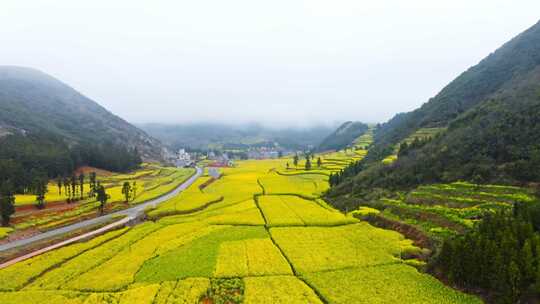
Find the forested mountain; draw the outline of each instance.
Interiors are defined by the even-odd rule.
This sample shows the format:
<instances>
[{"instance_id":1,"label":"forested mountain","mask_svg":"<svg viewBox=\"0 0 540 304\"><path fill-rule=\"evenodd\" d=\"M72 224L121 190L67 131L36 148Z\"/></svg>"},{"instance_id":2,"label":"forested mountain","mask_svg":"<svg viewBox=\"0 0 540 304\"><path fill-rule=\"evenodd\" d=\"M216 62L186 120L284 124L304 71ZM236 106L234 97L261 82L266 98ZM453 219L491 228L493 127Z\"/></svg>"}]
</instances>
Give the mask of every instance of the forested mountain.
<instances>
[{"instance_id":1,"label":"forested mountain","mask_svg":"<svg viewBox=\"0 0 540 304\"><path fill-rule=\"evenodd\" d=\"M243 149L255 146L268 145L273 146L277 144L284 148L301 150L316 146L327 136L333 131L334 126L316 126L301 128L270 128L259 125L252 124L235 126L231 125L211 123L198 123L171 125L170 124L142 124L140 127L151 135L170 145L174 148L215 149L234 149L236 148Z\"/></svg>"},{"instance_id":2,"label":"forested mountain","mask_svg":"<svg viewBox=\"0 0 540 304\"><path fill-rule=\"evenodd\" d=\"M379 126L375 133L374 144L365 161L362 172L355 177L356 187L365 191L382 188L387 189L406 189L422 183L445 182L463 179L481 182L494 182L517 183L540 181L540 22L507 43L458 77L427 103L413 112L398 114L388 122ZM390 165L384 165L379 161L394 151L409 136L420 128L443 127L444 131L431 138L399 152L397 161ZM349 193L352 184L351 179L334 188L331 195Z\"/></svg>"},{"instance_id":3,"label":"forested mountain","mask_svg":"<svg viewBox=\"0 0 540 304\"><path fill-rule=\"evenodd\" d=\"M326 137L319 145L317 149L319 151L338 150L346 147L352 144L354 140L364 133L368 130L368 125L360 122L355 122L349 121L344 123L331 134Z\"/></svg>"},{"instance_id":4,"label":"forested mountain","mask_svg":"<svg viewBox=\"0 0 540 304\"><path fill-rule=\"evenodd\" d=\"M28 68L8 66L0 66L0 168L2 181L9 179L17 185L29 185L30 170L38 171L51 177L70 173L78 165L90 165L112 170L127 170L138 164L141 158L161 160L162 146L159 142L60 81L42 72Z\"/></svg>"}]
</instances>

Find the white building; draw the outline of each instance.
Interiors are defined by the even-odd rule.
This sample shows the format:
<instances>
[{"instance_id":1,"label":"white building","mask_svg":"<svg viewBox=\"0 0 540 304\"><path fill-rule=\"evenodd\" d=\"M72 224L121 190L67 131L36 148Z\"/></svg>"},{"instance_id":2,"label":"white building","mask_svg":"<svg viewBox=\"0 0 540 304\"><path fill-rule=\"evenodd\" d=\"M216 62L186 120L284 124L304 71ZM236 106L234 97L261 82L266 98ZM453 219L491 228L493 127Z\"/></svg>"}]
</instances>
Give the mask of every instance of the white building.
<instances>
[{"instance_id":1,"label":"white building","mask_svg":"<svg viewBox=\"0 0 540 304\"><path fill-rule=\"evenodd\" d=\"M193 162L191 158L191 155L184 150L186 149L181 149L177 152L176 165L178 167L183 167L190 166Z\"/></svg>"}]
</instances>

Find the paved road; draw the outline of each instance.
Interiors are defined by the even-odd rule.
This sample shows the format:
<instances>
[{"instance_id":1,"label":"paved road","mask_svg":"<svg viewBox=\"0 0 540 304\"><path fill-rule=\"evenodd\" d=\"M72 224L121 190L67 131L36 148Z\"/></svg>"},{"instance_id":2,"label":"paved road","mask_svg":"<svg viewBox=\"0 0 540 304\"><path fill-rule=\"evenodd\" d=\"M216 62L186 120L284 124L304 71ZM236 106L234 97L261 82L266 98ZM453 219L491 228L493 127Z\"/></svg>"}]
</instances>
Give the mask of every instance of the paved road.
<instances>
[{"instance_id":1,"label":"paved road","mask_svg":"<svg viewBox=\"0 0 540 304\"><path fill-rule=\"evenodd\" d=\"M196 173L190 178L182 184L172 191L162 196L144 203L135 206L131 208L126 209L95 218L83 221L63 227L45 232L28 238L7 243L0 246L0 252L25 245L42 240L67 233L82 228L110 221L114 216L126 216L130 219L134 218L149 206L154 207L163 202L177 195L191 185L199 177L203 174L203 168L196 168Z\"/></svg>"},{"instance_id":2,"label":"paved road","mask_svg":"<svg viewBox=\"0 0 540 304\"><path fill-rule=\"evenodd\" d=\"M8 261L0 264L0 269L5 268L19 262L33 257L55 249L62 247L80 240L89 238L123 225L130 221L127 217L115 222L110 224L89 232L83 234L55 244L48 246L18 257Z\"/></svg>"}]
</instances>

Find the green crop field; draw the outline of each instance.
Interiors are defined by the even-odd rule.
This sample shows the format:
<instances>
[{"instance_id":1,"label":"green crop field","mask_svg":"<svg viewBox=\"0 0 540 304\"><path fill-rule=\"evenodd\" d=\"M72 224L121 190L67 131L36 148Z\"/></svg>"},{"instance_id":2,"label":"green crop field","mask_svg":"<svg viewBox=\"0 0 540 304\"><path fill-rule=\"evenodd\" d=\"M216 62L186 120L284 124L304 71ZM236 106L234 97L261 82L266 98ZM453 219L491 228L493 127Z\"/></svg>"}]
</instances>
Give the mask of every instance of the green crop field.
<instances>
[{"instance_id":1,"label":"green crop field","mask_svg":"<svg viewBox=\"0 0 540 304\"><path fill-rule=\"evenodd\" d=\"M419 261L403 259L404 253L423 252L401 234L372 226L359 218L371 214L387 214L392 212L368 207L346 215L330 207L320 196L328 189L328 175L365 156L362 148L320 155L324 166L307 171L301 166L287 169L287 163L292 164L291 158L255 161L241 161L231 168L222 168L222 177L201 189L200 185L208 181L208 177L202 177L185 191L154 209L146 211L151 221L107 233L91 240L64 247L24 261L0 270L0 303L198 303L203 299L215 301L206 303L480 303L479 299L454 290L412 266ZM140 172L103 177L102 181L114 190L123 180L140 181L142 191L134 203L167 191L189 176L190 172L166 168L148 167ZM434 196L442 191L452 192L456 198L469 186L457 183L452 189L422 188L400 200L386 203L403 208L417 208L415 201L429 197L433 204L421 208L440 208L443 203ZM495 190L508 200L527 200L527 194L518 189L497 189L483 189L478 199L487 200ZM467 219L460 213L444 215L450 218L455 215L457 222ZM463 213L471 204L464 204L452 209ZM357 140L357 145L369 145L370 137ZM430 192L434 195L419 197L419 193ZM499 198L496 203L504 204L509 202Z\"/></svg>"}]
</instances>

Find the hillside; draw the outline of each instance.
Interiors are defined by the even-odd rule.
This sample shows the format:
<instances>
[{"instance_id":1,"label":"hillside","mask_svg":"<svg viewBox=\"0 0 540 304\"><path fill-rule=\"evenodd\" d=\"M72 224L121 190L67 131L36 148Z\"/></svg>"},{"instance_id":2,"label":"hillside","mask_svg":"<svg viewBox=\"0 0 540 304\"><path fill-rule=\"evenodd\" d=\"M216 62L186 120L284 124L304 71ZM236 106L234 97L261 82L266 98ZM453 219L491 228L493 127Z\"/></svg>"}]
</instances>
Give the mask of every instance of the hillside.
<instances>
[{"instance_id":1,"label":"hillside","mask_svg":"<svg viewBox=\"0 0 540 304\"><path fill-rule=\"evenodd\" d=\"M477 182L492 182L515 183L536 182L540 180L540 133L538 117L540 113L540 22L516 37L454 80L435 97L415 111L398 115L377 129L374 138L375 142L366 159L363 170L355 179L360 189L407 189L423 183L448 182L459 180L473 180ZM436 134L405 146L400 152L399 145L421 130L437 130ZM350 192L351 184L350 180L333 189L331 195L336 196ZM384 165L379 161L393 153L398 153L398 159L390 165Z\"/></svg>"},{"instance_id":2,"label":"hillside","mask_svg":"<svg viewBox=\"0 0 540 304\"><path fill-rule=\"evenodd\" d=\"M156 124L143 124L140 127L151 135L175 148L212 149L244 149L256 146L272 146L277 145L289 149L298 149L302 150L311 147L316 146L329 134L333 131L333 126L317 126L302 128L270 128L253 124L236 126L223 124L207 123L197 123L176 125Z\"/></svg>"},{"instance_id":3,"label":"hillside","mask_svg":"<svg viewBox=\"0 0 540 304\"><path fill-rule=\"evenodd\" d=\"M46 132L62 137L69 143L75 143L83 141L109 141L129 147L136 147L143 158L161 159L160 143L126 121L111 113L101 106L60 81L42 72L28 68L8 66L0 66L0 129L3 134L23 131L30 132Z\"/></svg>"},{"instance_id":4,"label":"hillside","mask_svg":"<svg viewBox=\"0 0 540 304\"><path fill-rule=\"evenodd\" d=\"M399 231L423 247L432 250L426 270L453 286L478 294L488 303L538 303L540 285L540 255L537 249L540 232L540 113L540 23L537 23L459 76L427 103L413 112L396 115L393 119L377 128L374 138L375 142L364 160L353 164L331 178L333 186L326 196L332 205L343 210L353 210L361 218L378 227Z\"/></svg>"},{"instance_id":5,"label":"hillside","mask_svg":"<svg viewBox=\"0 0 540 304\"><path fill-rule=\"evenodd\" d=\"M344 123L331 134L322 140L317 149L319 151L339 150L351 145L357 138L363 134L368 130L368 126L365 123L348 121Z\"/></svg>"},{"instance_id":6,"label":"hillside","mask_svg":"<svg viewBox=\"0 0 540 304\"><path fill-rule=\"evenodd\" d=\"M89 165L112 170L126 170L132 168L139 156L147 160L160 160L162 149L160 142L149 136L144 132L111 113L101 106L60 81L42 72L28 68L8 66L0 66L0 137L2 148L0 155L0 167L4 173L0 180L11 179L16 184L28 184L29 181L23 183L20 179L26 179L32 169L45 173L50 177L67 174L78 165Z\"/></svg>"},{"instance_id":7,"label":"hillside","mask_svg":"<svg viewBox=\"0 0 540 304\"><path fill-rule=\"evenodd\" d=\"M445 87L434 97L418 109L407 113L401 113L379 127L375 135L375 145L368 156L368 160L379 160L390 154L395 145L420 128L441 127L448 126L451 121L478 105L507 92L531 77L540 61L540 23L538 23L505 44L476 65L464 72Z\"/></svg>"}]
</instances>

